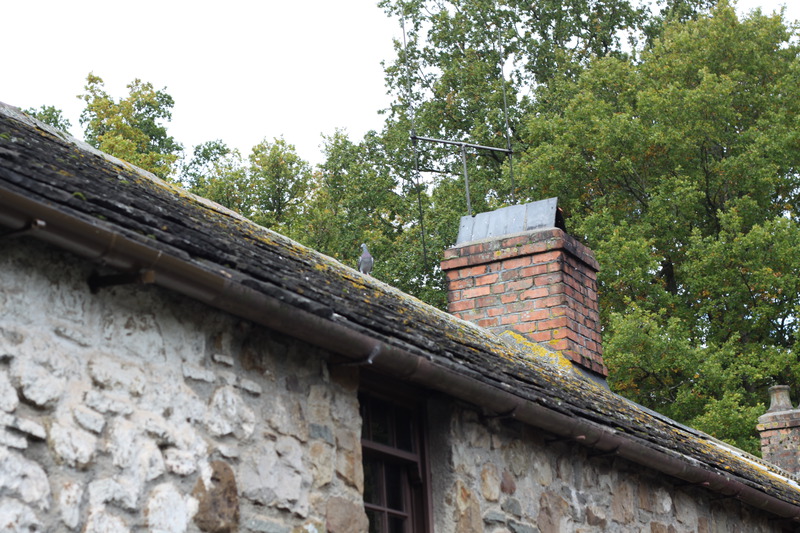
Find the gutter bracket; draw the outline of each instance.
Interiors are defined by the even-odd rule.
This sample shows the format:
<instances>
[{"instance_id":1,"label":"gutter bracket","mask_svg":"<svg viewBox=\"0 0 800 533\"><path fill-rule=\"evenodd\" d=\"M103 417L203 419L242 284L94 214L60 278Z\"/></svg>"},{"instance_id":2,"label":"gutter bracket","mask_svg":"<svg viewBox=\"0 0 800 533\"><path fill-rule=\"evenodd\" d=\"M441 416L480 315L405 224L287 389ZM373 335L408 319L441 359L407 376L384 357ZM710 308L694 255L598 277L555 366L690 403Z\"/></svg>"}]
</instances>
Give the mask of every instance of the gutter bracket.
<instances>
[{"instance_id":1,"label":"gutter bracket","mask_svg":"<svg viewBox=\"0 0 800 533\"><path fill-rule=\"evenodd\" d=\"M136 284L153 284L156 278L155 271L151 269L144 269L137 272L108 275L101 275L95 271L89 276L88 282L90 289L93 294L97 294L101 288L121 285Z\"/></svg>"},{"instance_id":2,"label":"gutter bracket","mask_svg":"<svg viewBox=\"0 0 800 533\"><path fill-rule=\"evenodd\" d=\"M600 457L617 455L620 447L618 446L613 449L608 451L602 452L596 452L592 453L592 452L587 453L587 456L592 458L596 457Z\"/></svg>"},{"instance_id":3,"label":"gutter bracket","mask_svg":"<svg viewBox=\"0 0 800 533\"><path fill-rule=\"evenodd\" d=\"M545 444L548 445L553 443L568 442L582 442L586 440L586 435L576 435L578 436L554 437L556 438L545 439Z\"/></svg>"},{"instance_id":4,"label":"gutter bracket","mask_svg":"<svg viewBox=\"0 0 800 533\"><path fill-rule=\"evenodd\" d=\"M492 415L484 415L484 418L491 420L496 420L511 419L515 418L518 405L516 405L510 409L510 410Z\"/></svg>"},{"instance_id":5,"label":"gutter bracket","mask_svg":"<svg viewBox=\"0 0 800 533\"><path fill-rule=\"evenodd\" d=\"M33 219L24 226L22 228L5 232L0 234L0 238L14 238L22 236L36 231L45 229L47 225L45 221L40 219Z\"/></svg>"},{"instance_id":6,"label":"gutter bracket","mask_svg":"<svg viewBox=\"0 0 800 533\"><path fill-rule=\"evenodd\" d=\"M372 365L375 359L381 350L381 344L376 344L368 355L367 357L355 361L351 361L339 363L329 363L329 366L336 367L348 367L355 366Z\"/></svg>"}]
</instances>

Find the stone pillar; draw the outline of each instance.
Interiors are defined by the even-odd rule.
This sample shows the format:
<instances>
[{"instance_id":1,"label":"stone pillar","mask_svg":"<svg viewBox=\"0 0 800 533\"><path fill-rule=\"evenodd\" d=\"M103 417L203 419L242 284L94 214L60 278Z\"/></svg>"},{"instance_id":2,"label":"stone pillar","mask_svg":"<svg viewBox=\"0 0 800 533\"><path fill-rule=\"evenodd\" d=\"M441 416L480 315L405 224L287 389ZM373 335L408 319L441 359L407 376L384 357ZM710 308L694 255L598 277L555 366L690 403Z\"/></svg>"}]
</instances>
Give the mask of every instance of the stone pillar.
<instances>
[{"instance_id":1,"label":"stone pillar","mask_svg":"<svg viewBox=\"0 0 800 533\"><path fill-rule=\"evenodd\" d=\"M597 295L596 274L599 268L592 251L557 227L468 243L446 250L441 267L448 277L448 309L452 314L498 333L508 329L518 332L534 342L546 344L562 352L577 365L594 374L605 377L609 373L603 361Z\"/></svg>"},{"instance_id":2,"label":"stone pillar","mask_svg":"<svg viewBox=\"0 0 800 533\"><path fill-rule=\"evenodd\" d=\"M784 385L770 387L770 406L766 413L758 418L757 430L760 434L762 454L764 459L792 474L800 475L800 410L792 408L789 393L789 387Z\"/></svg>"}]
</instances>

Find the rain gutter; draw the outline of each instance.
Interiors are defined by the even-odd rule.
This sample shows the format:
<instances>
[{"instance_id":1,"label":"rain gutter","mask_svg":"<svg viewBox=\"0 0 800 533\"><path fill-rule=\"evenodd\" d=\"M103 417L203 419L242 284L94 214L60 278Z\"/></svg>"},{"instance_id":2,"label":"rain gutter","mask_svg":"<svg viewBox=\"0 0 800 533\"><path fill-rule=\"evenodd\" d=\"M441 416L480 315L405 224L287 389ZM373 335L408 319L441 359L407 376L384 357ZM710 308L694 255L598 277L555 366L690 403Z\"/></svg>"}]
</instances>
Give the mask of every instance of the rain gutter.
<instances>
[{"instance_id":1,"label":"rain gutter","mask_svg":"<svg viewBox=\"0 0 800 533\"><path fill-rule=\"evenodd\" d=\"M0 225L11 229L0 236L11 237L27 233L90 260L125 272L148 271L146 281L195 299L214 307L362 363L372 365L376 370L417 383L473 404L479 397L481 406L495 413L512 413L515 419L558 436L559 440L573 441L594 449L596 454L614 455L748 504L787 519L800 522L800 507L754 488L735 476L713 472L696 460L588 420L572 417L539 403L519 397L510 391L484 383L452 368L435 363L422 352L416 354L356 330L344 320L333 320L315 315L288 303L281 298L267 295L236 282L226 270L166 254L156 248L125 237L100 221L87 221L64 213L54 206L35 201L13 192L0 189ZM293 297L287 292L287 301Z\"/></svg>"}]
</instances>

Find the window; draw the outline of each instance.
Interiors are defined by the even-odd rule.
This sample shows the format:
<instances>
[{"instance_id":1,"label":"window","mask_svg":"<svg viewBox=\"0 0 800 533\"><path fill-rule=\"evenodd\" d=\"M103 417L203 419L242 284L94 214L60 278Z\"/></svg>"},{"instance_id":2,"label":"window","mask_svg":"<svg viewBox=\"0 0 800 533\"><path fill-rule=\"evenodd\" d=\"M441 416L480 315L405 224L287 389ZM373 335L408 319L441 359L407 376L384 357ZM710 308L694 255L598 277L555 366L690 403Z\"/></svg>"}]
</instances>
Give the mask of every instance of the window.
<instances>
[{"instance_id":1,"label":"window","mask_svg":"<svg viewBox=\"0 0 800 533\"><path fill-rule=\"evenodd\" d=\"M362 422L362 445L364 476L364 503L370 524L369 533L426 533L432 530L429 524L428 485L429 474L425 459L421 409L410 401L382 393L363 391L359 394Z\"/></svg>"}]
</instances>

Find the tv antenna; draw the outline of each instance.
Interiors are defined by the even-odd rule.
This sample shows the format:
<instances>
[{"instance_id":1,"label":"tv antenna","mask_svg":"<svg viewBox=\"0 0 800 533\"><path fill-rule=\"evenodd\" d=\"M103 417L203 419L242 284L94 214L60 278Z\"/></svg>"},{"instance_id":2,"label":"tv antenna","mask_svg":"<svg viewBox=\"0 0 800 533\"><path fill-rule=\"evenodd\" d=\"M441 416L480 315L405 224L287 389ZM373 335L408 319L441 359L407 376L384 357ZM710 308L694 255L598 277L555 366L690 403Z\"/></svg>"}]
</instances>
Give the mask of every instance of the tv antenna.
<instances>
[{"instance_id":1,"label":"tv antenna","mask_svg":"<svg viewBox=\"0 0 800 533\"><path fill-rule=\"evenodd\" d=\"M420 136L416 135L411 89L411 75L408 57L408 48L404 21L401 17L407 82L407 87L411 127L410 137L414 151L415 169L421 229L425 230L422 219L423 215L420 196L419 177L420 170L418 161L417 142L419 141L459 147L463 170L467 210L469 215L473 217L471 202L467 158L467 149L507 154L509 161L509 169L511 184L511 194L512 204L516 204L515 193L515 185L513 171L513 152L510 137L510 130L508 117L505 81L502 61L500 65L501 76L503 80L502 86L503 96L503 110L505 126L506 148L492 147L460 141L456 141ZM498 35L497 40L501 50L500 58L503 58L499 25L497 31ZM424 256L426 256L424 234L422 238Z\"/></svg>"}]
</instances>

